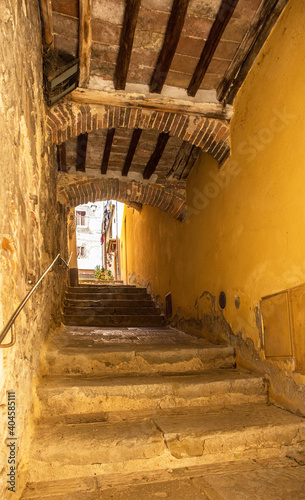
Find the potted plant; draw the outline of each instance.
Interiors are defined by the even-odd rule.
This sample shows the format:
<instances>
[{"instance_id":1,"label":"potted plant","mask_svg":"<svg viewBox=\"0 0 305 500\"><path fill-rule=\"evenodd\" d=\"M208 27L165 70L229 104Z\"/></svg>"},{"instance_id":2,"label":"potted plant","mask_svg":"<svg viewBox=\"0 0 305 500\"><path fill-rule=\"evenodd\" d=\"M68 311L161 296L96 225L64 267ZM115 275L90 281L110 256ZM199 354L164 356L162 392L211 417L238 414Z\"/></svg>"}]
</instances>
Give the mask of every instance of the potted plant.
<instances>
[{"instance_id":1,"label":"potted plant","mask_svg":"<svg viewBox=\"0 0 305 500\"><path fill-rule=\"evenodd\" d=\"M106 279L109 280L113 280L113 276L112 275L111 270L107 270L107 274Z\"/></svg>"},{"instance_id":2,"label":"potted plant","mask_svg":"<svg viewBox=\"0 0 305 500\"><path fill-rule=\"evenodd\" d=\"M99 265L98 264L95 268L94 276L95 278L100 280L105 279L105 269Z\"/></svg>"}]
</instances>

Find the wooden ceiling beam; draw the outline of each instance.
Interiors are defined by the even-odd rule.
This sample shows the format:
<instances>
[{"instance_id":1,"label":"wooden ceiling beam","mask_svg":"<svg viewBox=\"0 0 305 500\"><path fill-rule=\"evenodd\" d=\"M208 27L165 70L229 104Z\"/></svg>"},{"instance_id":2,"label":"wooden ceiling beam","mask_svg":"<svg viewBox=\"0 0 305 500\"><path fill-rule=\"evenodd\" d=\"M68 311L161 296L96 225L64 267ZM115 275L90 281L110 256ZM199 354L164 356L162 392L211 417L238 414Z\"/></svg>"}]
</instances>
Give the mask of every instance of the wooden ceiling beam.
<instances>
[{"instance_id":1,"label":"wooden ceiling beam","mask_svg":"<svg viewBox=\"0 0 305 500\"><path fill-rule=\"evenodd\" d=\"M136 149L142 133L142 129L134 129L131 141L129 147L128 152L126 156L124 165L122 171L122 176L127 176L134 156Z\"/></svg>"},{"instance_id":2,"label":"wooden ceiling beam","mask_svg":"<svg viewBox=\"0 0 305 500\"><path fill-rule=\"evenodd\" d=\"M68 172L67 168L66 149L66 144L64 143L57 145L57 154L58 170L64 172Z\"/></svg>"},{"instance_id":3,"label":"wooden ceiling beam","mask_svg":"<svg viewBox=\"0 0 305 500\"><path fill-rule=\"evenodd\" d=\"M190 155L192 148L192 144L186 141L183 141L172 166L166 176L168 178L179 178L180 175L183 171L187 163L189 155Z\"/></svg>"},{"instance_id":4,"label":"wooden ceiling beam","mask_svg":"<svg viewBox=\"0 0 305 500\"><path fill-rule=\"evenodd\" d=\"M126 3L122 30L120 40L120 46L116 66L114 78L114 85L116 90L124 90L126 85L128 70L129 67L134 37L141 1L142 0L128 0Z\"/></svg>"},{"instance_id":5,"label":"wooden ceiling beam","mask_svg":"<svg viewBox=\"0 0 305 500\"><path fill-rule=\"evenodd\" d=\"M40 4L42 23L43 27L44 39L45 43L49 48L54 49L54 36L53 31L52 8L52 0L40 0Z\"/></svg>"},{"instance_id":6,"label":"wooden ceiling beam","mask_svg":"<svg viewBox=\"0 0 305 500\"><path fill-rule=\"evenodd\" d=\"M212 59L224 31L230 19L239 0L222 0L222 1L215 20L210 31L202 52L198 63L192 77L191 81L187 90L188 95L194 97L196 94L201 84Z\"/></svg>"},{"instance_id":7,"label":"wooden ceiling beam","mask_svg":"<svg viewBox=\"0 0 305 500\"><path fill-rule=\"evenodd\" d=\"M115 132L115 128L110 128L112 129L108 129L106 139L103 156L101 167L101 174L106 174L107 172L110 154L112 146L112 144Z\"/></svg>"},{"instance_id":8,"label":"wooden ceiling beam","mask_svg":"<svg viewBox=\"0 0 305 500\"><path fill-rule=\"evenodd\" d=\"M79 0L79 86L84 87L88 86L90 74L91 44L92 46L92 28L91 24L92 8L92 0Z\"/></svg>"},{"instance_id":9,"label":"wooden ceiling beam","mask_svg":"<svg viewBox=\"0 0 305 500\"><path fill-rule=\"evenodd\" d=\"M150 83L150 93L161 93L164 84L179 42L180 36L183 28L189 0L174 0L165 35L162 48L153 74Z\"/></svg>"},{"instance_id":10,"label":"wooden ceiling beam","mask_svg":"<svg viewBox=\"0 0 305 500\"><path fill-rule=\"evenodd\" d=\"M101 105L107 105L120 107L148 109L163 112L177 113L202 116L212 118L230 120L233 114L233 106L225 106L219 103L209 103L193 102L186 100L157 96L153 97L142 94L119 92L108 92L100 90L84 89L78 88L70 93L66 98L77 103Z\"/></svg>"},{"instance_id":11,"label":"wooden ceiling beam","mask_svg":"<svg viewBox=\"0 0 305 500\"><path fill-rule=\"evenodd\" d=\"M88 139L88 134L87 132L79 135L77 139L77 146L76 167L76 171L86 172L85 166L86 162L86 155Z\"/></svg>"},{"instance_id":12,"label":"wooden ceiling beam","mask_svg":"<svg viewBox=\"0 0 305 500\"><path fill-rule=\"evenodd\" d=\"M201 152L201 148L196 146L193 146L190 154L187 160L187 162L180 174L179 179L180 180L186 180L196 161Z\"/></svg>"},{"instance_id":13,"label":"wooden ceiling beam","mask_svg":"<svg viewBox=\"0 0 305 500\"><path fill-rule=\"evenodd\" d=\"M200 153L201 149L200 147L197 147L184 140L177 154L172 167L166 176L168 178L175 178L179 180L185 180L188 176L194 164Z\"/></svg>"},{"instance_id":14,"label":"wooden ceiling beam","mask_svg":"<svg viewBox=\"0 0 305 500\"><path fill-rule=\"evenodd\" d=\"M248 32L227 71L217 91L217 96L219 100L224 100L230 104L232 103L240 87L248 74L273 27L277 21L282 11L288 2L288 0L265 0L258 11L253 22Z\"/></svg>"},{"instance_id":15,"label":"wooden ceiling beam","mask_svg":"<svg viewBox=\"0 0 305 500\"><path fill-rule=\"evenodd\" d=\"M159 134L157 142L155 149L150 158L144 170L143 174L143 178L148 180L155 171L163 153L169 138L169 134L163 132Z\"/></svg>"}]
</instances>

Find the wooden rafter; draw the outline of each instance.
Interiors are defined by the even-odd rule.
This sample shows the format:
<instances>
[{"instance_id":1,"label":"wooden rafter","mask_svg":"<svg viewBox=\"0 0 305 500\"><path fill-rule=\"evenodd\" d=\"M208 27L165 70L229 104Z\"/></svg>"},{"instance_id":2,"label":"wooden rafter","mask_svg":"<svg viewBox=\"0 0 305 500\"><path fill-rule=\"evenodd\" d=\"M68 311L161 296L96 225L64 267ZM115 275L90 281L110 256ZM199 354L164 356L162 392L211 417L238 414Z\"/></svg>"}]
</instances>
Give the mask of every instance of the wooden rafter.
<instances>
[{"instance_id":1,"label":"wooden rafter","mask_svg":"<svg viewBox=\"0 0 305 500\"><path fill-rule=\"evenodd\" d=\"M150 82L150 92L155 93L161 93L164 84L173 59L179 40L184 23L189 0L174 0L170 16L168 22L166 32L161 51L159 55L158 61Z\"/></svg>"},{"instance_id":2,"label":"wooden rafter","mask_svg":"<svg viewBox=\"0 0 305 500\"><path fill-rule=\"evenodd\" d=\"M228 69L217 91L217 96L219 100L225 99L227 103L232 103L241 85L246 77L265 42L285 6L289 0L266 0L257 13L255 26L250 27L248 38L246 36L241 45L240 48Z\"/></svg>"},{"instance_id":3,"label":"wooden rafter","mask_svg":"<svg viewBox=\"0 0 305 500\"><path fill-rule=\"evenodd\" d=\"M186 179L196 160L200 153L201 148L194 146L190 143L184 140L174 161L173 165L168 173L166 177L169 178L175 178L180 180L182 179Z\"/></svg>"},{"instance_id":4,"label":"wooden rafter","mask_svg":"<svg viewBox=\"0 0 305 500\"><path fill-rule=\"evenodd\" d=\"M201 54L200 58L193 75L187 91L188 95L194 97L196 94L200 86L214 54L216 50L222 35L231 17L238 2L238 0L222 0L218 13L210 31L208 37Z\"/></svg>"},{"instance_id":5,"label":"wooden rafter","mask_svg":"<svg viewBox=\"0 0 305 500\"><path fill-rule=\"evenodd\" d=\"M137 108L148 109L163 112L178 113L190 115L194 115L230 120L233 114L233 106L224 106L219 103L203 103L159 96L151 97L146 97L142 94L118 92L111 93L99 90L85 89L78 88L70 93L67 98L72 101L85 104L89 104L117 106L123 106L129 108Z\"/></svg>"},{"instance_id":6,"label":"wooden rafter","mask_svg":"<svg viewBox=\"0 0 305 500\"><path fill-rule=\"evenodd\" d=\"M122 171L122 176L127 176L134 156L137 146L141 136L142 130L143 129L134 129L131 141L129 147L128 152L126 156L124 165Z\"/></svg>"},{"instance_id":7,"label":"wooden rafter","mask_svg":"<svg viewBox=\"0 0 305 500\"><path fill-rule=\"evenodd\" d=\"M166 176L168 178L175 177L179 177L180 175L183 171L187 163L187 161L192 149L192 144L184 140L177 154L173 164Z\"/></svg>"},{"instance_id":8,"label":"wooden rafter","mask_svg":"<svg viewBox=\"0 0 305 500\"><path fill-rule=\"evenodd\" d=\"M101 174L106 174L107 172L110 154L115 131L115 128L110 128L112 129L108 129L106 139L103 156L101 167Z\"/></svg>"},{"instance_id":9,"label":"wooden rafter","mask_svg":"<svg viewBox=\"0 0 305 500\"><path fill-rule=\"evenodd\" d=\"M54 47L53 23L52 18L52 0L40 0L41 14L42 21L43 27L44 38L45 44L49 47L53 49Z\"/></svg>"},{"instance_id":10,"label":"wooden rafter","mask_svg":"<svg viewBox=\"0 0 305 500\"><path fill-rule=\"evenodd\" d=\"M67 172L67 168L66 149L66 145L67 144L63 143L57 146L57 156L58 166L58 170L65 172Z\"/></svg>"},{"instance_id":11,"label":"wooden rafter","mask_svg":"<svg viewBox=\"0 0 305 500\"><path fill-rule=\"evenodd\" d=\"M186 180L197 159L200 154L201 150L201 148L196 146L193 146L191 152L189 156L186 164L181 172L180 177L179 175L179 180Z\"/></svg>"},{"instance_id":12,"label":"wooden rafter","mask_svg":"<svg viewBox=\"0 0 305 500\"><path fill-rule=\"evenodd\" d=\"M128 71L131 55L135 31L141 0L128 0L126 3L124 18L120 41L120 46L116 66L114 78L114 85L116 90L124 90L126 85Z\"/></svg>"},{"instance_id":13,"label":"wooden rafter","mask_svg":"<svg viewBox=\"0 0 305 500\"><path fill-rule=\"evenodd\" d=\"M79 135L77 139L77 148L76 167L76 171L86 172L85 171L86 158L87 146L88 138L88 134L87 132Z\"/></svg>"},{"instance_id":14,"label":"wooden rafter","mask_svg":"<svg viewBox=\"0 0 305 500\"><path fill-rule=\"evenodd\" d=\"M85 87L89 84L90 68L91 51L92 39L92 29L91 25L92 7L92 0L79 0L79 84L81 87Z\"/></svg>"},{"instance_id":15,"label":"wooden rafter","mask_svg":"<svg viewBox=\"0 0 305 500\"><path fill-rule=\"evenodd\" d=\"M169 138L169 134L163 132L159 134L159 135L155 149L150 158L144 170L143 174L143 178L145 179L149 179L156 169L160 159L163 153Z\"/></svg>"}]
</instances>

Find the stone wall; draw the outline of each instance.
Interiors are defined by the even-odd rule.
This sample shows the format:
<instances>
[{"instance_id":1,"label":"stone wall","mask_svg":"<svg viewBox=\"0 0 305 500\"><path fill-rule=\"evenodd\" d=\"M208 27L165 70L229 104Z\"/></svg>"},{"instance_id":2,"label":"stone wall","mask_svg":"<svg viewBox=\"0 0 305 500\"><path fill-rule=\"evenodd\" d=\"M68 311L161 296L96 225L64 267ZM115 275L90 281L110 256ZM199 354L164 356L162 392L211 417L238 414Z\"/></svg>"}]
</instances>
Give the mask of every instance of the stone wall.
<instances>
[{"instance_id":1,"label":"stone wall","mask_svg":"<svg viewBox=\"0 0 305 500\"><path fill-rule=\"evenodd\" d=\"M12 313L58 252L66 252L66 210L56 203L56 170L53 165L54 151L47 149L44 142L45 130L45 112L42 89L42 54L41 33L38 0L27 2L20 0L1 0L0 7L0 172L1 177L0 188L1 215L0 220L0 329L8 321ZM9 449L6 445L7 431L7 391L15 391L17 411L16 430L17 442L17 487L21 489L26 478L27 449L32 428L31 415L33 404L33 383L39 364L40 347L50 327L60 321L60 300L66 276L65 266L57 264L53 271L49 273L16 321L17 342L13 347L0 350L0 498L18 498L18 494L10 494L7 489L8 457ZM8 333L6 343L11 338Z\"/></svg>"}]
</instances>

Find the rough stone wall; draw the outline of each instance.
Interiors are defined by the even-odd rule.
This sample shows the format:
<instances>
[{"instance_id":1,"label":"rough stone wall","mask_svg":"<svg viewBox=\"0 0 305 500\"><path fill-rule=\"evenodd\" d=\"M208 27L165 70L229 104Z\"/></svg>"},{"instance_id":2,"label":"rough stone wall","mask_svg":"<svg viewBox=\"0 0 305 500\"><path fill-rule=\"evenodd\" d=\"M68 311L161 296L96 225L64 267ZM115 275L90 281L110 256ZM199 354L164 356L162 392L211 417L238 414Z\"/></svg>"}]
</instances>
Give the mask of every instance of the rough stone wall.
<instances>
[{"instance_id":1,"label":"rough stone wall","mask_svg":"<svg viewBox=\"0 0 305 500\"><path fill-rule=\"evenodd\" d=\"M35 282L59 252L66 252L66 210L56 202L56 171L53 165L53 151L49 152L44 143L45 129L45 111L42 90L42 54L41 33L38 0L27 2L23 0L1 0L0 5L0 171L1 178L0 187L1 216L0 222L0 329L7 322L13 312L30 289L30 284ZM13 347L0 350L0 498L18 498L19 493L10 493L7 489L8 458L9 450L5 443L8 436L7 421L7 391L15 391L17 412L16 428L17 444L17 488L21 489L26 478L27 450L32 427L31 418L33 403L33 383L39 364L40 346L51 325L60 321L60 300L66 273L64 266L57 264L53 271L47 276L16 321L17 342ZM6 342L10 340L10 334L7 335Z\"/></svg>"}]
</instances>

